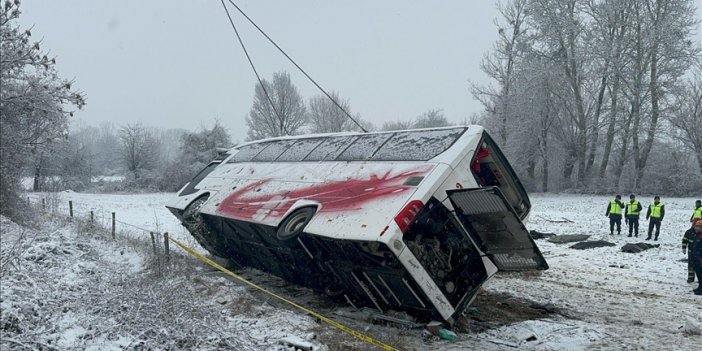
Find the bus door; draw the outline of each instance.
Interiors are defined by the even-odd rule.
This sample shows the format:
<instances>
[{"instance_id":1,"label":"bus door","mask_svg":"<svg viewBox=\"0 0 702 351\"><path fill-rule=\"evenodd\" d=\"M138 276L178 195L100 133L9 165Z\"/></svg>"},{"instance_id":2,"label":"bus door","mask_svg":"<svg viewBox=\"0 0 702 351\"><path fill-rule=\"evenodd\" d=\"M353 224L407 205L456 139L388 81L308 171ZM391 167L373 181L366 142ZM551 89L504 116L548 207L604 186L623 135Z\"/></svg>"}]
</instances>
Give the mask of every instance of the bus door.
<instances>
[{"instance_id":1,"label":"bus door","mask_svg":"<svg viewBox=\"0 0 702 351\"><path fill-rule=\"evenodd\" d=\"M545 270L548 266L543 256L514 210L497 187L447 190L447 193L457 216L481 250L486 254L501 271L512 271Z\"/></svg>"}]
</instances>

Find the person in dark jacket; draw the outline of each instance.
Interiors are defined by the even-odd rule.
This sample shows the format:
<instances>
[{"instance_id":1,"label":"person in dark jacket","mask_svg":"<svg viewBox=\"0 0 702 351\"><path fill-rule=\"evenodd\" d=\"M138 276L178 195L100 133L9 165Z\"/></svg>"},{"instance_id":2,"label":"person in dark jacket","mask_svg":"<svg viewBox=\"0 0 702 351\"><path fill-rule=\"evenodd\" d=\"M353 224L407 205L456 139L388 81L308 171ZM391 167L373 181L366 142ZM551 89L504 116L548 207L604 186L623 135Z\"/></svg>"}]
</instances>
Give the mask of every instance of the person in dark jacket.
<instances>
[{"instance_id":1,"label":"person in dark jacket","mask_svg":"<svg viewBox=\"0 0 702 351\"><path fill-rule=\"evenodd\" d=\"M692 245L698 238L694 226L694 222L692 227L685 232L682 239L682 248L683 254L687 254L687 269L688 273L687 282L690 283L694 282L696 273L693 266L692 249ZM697 278L700 279L700 277Z\"/></svg>"},{"instance_id":2,"label":"person in dark jacket","mask_svg":"<svg viewBox=\"0 0 702 351\"><path fill-rule=\"evenodd\" d=\"M702 220L697 220L693 227L696 233L697 237L696 241L691 245L692 254L691 254L693 267L698 277L702 277ZM692 291L697 295L702 295L702 279L698 279L698 287Z\"/></svg>"},{"instance_id":3,"label":"person in dark jacket","mask_svg":"<svg viewBox=\"0 0 702 351\"><path fill-rule=\"evenodd\" d=\"M636 199L634 194L630 194L630 201L626 203L626 208L625 215L626 221L629 227L628 232L629 233L628 237L632 237L632 231L634 232L636 237L638 237L639 229L639 217L642 207L640 203Z\"/></svg>"},{"instance_id":4,"label":"person in dark jacket","mask_svg":"<svg viewBox=\"0 0 702 351\"><path fill-rule=\"evenodd\" d=\"M654 227L655 227L655 236L654 241L657 241L660 233L660 226L665 214L664 204L660 202L660 196L654 196L654 202L648 206L647 214L646 215L646 219L649 220L648 235L646 240L650 240L651 238Z\"/></svg>"},{"instance_id":5,"label":"person in dark jacket","mask_svg":"<svg viewBox=\"0 0 702 351\"><path fill-rule=\"evenodd\" d=\"M621 235L621 229L622 209L624 208L624 204L621 200L621 195L616 195L614 200L610 201L611 202L607 205L607 209L605 215L605 216L609 217L610 223L610 235L613 235L614 229L616 223L617 233Z\"/></svg>"}]
</instances>

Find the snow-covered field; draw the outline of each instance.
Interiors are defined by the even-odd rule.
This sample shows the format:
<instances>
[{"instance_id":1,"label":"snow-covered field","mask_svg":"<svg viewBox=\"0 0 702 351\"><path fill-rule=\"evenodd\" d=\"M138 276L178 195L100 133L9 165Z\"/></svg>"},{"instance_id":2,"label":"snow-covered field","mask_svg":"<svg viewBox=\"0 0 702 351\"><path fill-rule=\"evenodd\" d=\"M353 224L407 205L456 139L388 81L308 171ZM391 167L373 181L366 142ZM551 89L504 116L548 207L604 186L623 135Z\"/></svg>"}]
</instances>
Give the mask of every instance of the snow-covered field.
<instances>
[{"instance_id":1,"label":"snow-covered field","mask_svg":"<svg viewBox=\"0 0 702 351\"><path fill-rule=\"evenodd\" d=\"M3 257L1 346L33 349L215 349L292 350L284 340L313 345L316 350L371 350L375 349L251 288L204 267L189 257L182 255L164 276L156 276L148 242L121 237L115 242L65 221L55 221L37 231L25 230L3 219L2 232ZM400 329L390 326L380 326L349 317L354 312L348 307L330 306L308 291L251 270L239 272L304 305L310 305L328 316L400 349L482 350L522 349L545 350L639 350L702 350L702 336L694 334L702 325L702 297L693 295L691 291L697 285L686 283L686 265L680 246L683 231L688 227L694 198L664 198L666 213L659 240L660 247L634 254L619 251L625 243L644 242L647 222L642 220L639 238L609 235L608 220L604 214L609 197L570 195L532 195L533 210L527 225L528 229L559 234L589 234L591 239L612 241L616 246L582 250L571 249L569 244L556 244L543 240L536 240L551 268L539 274L498 275L485 285L486 294L507 294L558 311L548 317L500 325L482 332L460 333L454 342L424 335L421 329ZM75 215L85 217L92 210L103 225L109 226L110 212L116 212L118 230L129 230L128 237L139 238L147 230L166 231L190 244L195 243L163 205L172 194L104 195L65 192L49 195L48 207L68 215L68 200L73 201ZM35 240L25 240L21 250L10 251L20 234ZM7 263L8 252L21 252L18 258ZM41 194L28 194L35 204L41 204ZM37 326L34 330L15 331L25 326ZM653 199L640 198L645 206ZM171 291L166 298L159 291ZM499 308L510 309L506 302Z\"/></svg>"}]
</instances>

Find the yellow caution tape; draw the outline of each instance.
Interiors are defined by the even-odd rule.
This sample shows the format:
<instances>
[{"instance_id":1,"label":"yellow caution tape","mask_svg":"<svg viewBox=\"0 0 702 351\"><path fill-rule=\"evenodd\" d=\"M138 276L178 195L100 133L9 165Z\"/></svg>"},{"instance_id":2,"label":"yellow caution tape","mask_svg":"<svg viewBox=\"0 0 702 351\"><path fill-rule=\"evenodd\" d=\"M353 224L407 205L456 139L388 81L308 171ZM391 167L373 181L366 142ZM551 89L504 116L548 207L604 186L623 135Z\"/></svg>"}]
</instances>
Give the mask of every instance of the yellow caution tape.
<instances>
[{"instance_id":1,"label":"yellow caution tape","mask_svg":"<svg viewBox=\"0 0 702 351\"><path fill-rule=\"evenodd\" d=\"M181 248L190 254L216 269L242 282L291 305L349 334L365 342L379 347L384 350L393 351L398 351L400 350L376 340L371 337L364 334L335 321L309 309L263 288L228 270L220 265L169 236L167 237Z\"/></svg>"}]
</instances>

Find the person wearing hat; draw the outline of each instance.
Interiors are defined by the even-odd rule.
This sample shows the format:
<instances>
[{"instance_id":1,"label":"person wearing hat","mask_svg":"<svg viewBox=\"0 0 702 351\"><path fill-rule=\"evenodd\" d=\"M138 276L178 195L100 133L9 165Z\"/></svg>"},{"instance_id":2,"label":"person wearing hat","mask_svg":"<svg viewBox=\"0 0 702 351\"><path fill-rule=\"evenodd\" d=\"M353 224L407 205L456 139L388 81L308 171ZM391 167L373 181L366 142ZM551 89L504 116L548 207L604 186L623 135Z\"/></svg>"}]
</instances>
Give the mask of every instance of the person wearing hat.
<instances>
[{"instance_id":1,"label":"person wearing hat","mask_svg":"<svg viewBox=\"0 0 702 351\"><path fill-rule=\"evenodd\" d=\"M638 237L639 217L642 207L638 200L636 200L635 195L631 193L630 197L630 201L626 203L626 207L625 216L627 223L629 226L628 233L628 237L632 237L632 231L634 232L636 237Z\"/></svg>"},{"instance_id":2,"label":"person wearing hat","mask_svg":"<svg viewBox=\"0 0 702 351\"><path fill-rule=\"evenodd\" d=\"M682 248L683 254L687 254L687 269L688 273L687 282L690 283L694 282L696 273L693 264L692 247L695 242L700 240L698 237L694 227L696 223L693 223L691 227L684 233L682 240ZM695 222L702 221L702 219L696 219ZM698 276L697 278L698 280L702 277Z\"/></svg>"},{"instance_id":3,"label":"person wearing hat","mask_svg":"<svg viewBox=\"0 0 702 351\"><path fill-rule=\"evenodd\" d=\"M689 222L693 223L698 219L702 219L702 200L696 200L694 209Z\"/></svg>"},{"instance_id":4,"label":"person wearing hat","mask_svg":"<svg viewBox=\"0 0 702 351\"><path fill-rule=\"evenodd\" d=\"M698 286L698 287L692 291L697 295L702 295L702 279L699 279L702 275L702 219L699 219L694 223L693 228L697 237L695 241L692 243L691 248L692 253L691 255L693 268L698 278Z\"/></svg>"},{"instance_id":5,"label":"person wearing hat","mask_svg":"<svg viewBox=\"0 0 702 351\"><path fill-rule=\"evenodd\" d=\"M616 223L617 233L621 235L621 229L622 209L624 208L624 204L621 200L621 195L616 195L614 200L613 200L608 204L605 216L609 217L610 223L610 235L613 235L614 229Z\"/></svg>"},{"instance_id":6,"label":"person wearing hat","mask_svg":"<svg viewBox=\"0 0 702 351\"><path fill-rule=\"evenodd\" d=\"M655 227L655 236L654 241L657 241L660 233L660 226L665 214L665 209L664 204L660 202L660 196L654 196L654 202L648 206L647 214L646 215L646 219L649 220L648 235L646 240L650 240L651 238L654 227Z\"/></svg>"}]
</instances>

